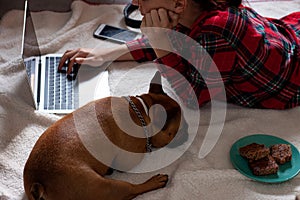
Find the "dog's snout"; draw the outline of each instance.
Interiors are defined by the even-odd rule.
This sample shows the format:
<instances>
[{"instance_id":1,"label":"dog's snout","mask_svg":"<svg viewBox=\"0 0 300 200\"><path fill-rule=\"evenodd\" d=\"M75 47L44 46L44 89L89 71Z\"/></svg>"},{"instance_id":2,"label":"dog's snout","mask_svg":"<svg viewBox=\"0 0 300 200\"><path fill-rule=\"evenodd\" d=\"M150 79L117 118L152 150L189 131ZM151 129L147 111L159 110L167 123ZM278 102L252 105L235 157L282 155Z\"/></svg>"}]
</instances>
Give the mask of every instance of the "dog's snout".
<instances>
[{"instance_id":1,"label":"dog's snout","mask_svg":"<svg viewBox=\"0 0 300 200\"><path fill-rule=\"evenodd\" d=\"M176 135L171 142L172 143L169 143L168 147L173 148L175 148L185 143L188 139L188 124L183 120L182 124Z\"/></svg>"}]
</instances>

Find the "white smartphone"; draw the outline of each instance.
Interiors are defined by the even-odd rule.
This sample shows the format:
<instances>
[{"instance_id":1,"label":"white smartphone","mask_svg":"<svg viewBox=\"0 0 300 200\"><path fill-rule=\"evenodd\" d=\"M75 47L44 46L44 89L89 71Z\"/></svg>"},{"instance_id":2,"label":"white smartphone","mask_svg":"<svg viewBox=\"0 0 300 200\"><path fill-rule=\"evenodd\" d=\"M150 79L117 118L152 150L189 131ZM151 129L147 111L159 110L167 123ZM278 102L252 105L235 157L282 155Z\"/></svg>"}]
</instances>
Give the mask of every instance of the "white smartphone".
<instances>
[{"instance_id":1,"label":"white smartphone","mask_svg":"<svg viewBox=\"0 0 300 200\"><path fill-rule=\"evenodd\" d=\"M94 37L102 39L106 39L120 43L125 43L128 41L134 40L140 37L141 37L141 33L133 31L120 28L105 24L100 24L96 30L94 32Z\"/></svg>"}]
</instances>

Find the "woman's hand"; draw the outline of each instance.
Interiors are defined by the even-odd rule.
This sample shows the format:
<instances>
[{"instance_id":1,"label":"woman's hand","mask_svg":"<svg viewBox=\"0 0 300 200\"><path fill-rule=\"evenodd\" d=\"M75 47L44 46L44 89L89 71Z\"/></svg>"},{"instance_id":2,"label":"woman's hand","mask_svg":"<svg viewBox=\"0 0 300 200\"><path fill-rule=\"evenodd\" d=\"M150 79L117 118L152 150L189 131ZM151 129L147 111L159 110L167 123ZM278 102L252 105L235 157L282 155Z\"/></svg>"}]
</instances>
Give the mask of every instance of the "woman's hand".
<instances>
[{"instance_id":1,"label":"woman's hand","mask_svg":"<svg viewBox=\"0 0 300 200\"><path fill-rule=\"evenodd\" d=\"M109 48L97 48L91 49L85 48L81 48L74 50L67 50L64 54L61 59L58 67L58 71L61 71L62 69L65 65L66 62L67 64L67 74L71 74L73 67L75 63L80 65L84 64L97 67L102 65L106 62L111 61L124 61L133 60L126 45L120 45L120 46Z\"/></svg>"},{"instance_id":2,"label":"woman's hand","mask_svg":"<svg viewBox=\"0 0 300 200\"><path fill-rule=\"evenodd\" d=\"M150 11L149 13L146 13L142 21L141 28L148 27L166 28L170 29L174 27L178 24L179 16L179 15L171 11L169 11L163 8L159 8L158 10L155 9Z\"/></svg>"},{"instance_id":3,"label":"woman's hand","mask_svg":"<svg viewBox=\"0 0 300 200\"><path fill-rule=\"evenodd\" d=\"M142 34L146 35L158 58L162 57L168 54L170 51L172 47L167 36L167 32L171 29L178 24L179 15L171 11L169 11L163 8L161 8L157 10L152 10L148 13L146 13L142 21L141 28Z\"/></svg>"},{"instance_id":4,"label":"woman's hand","mask_svg":"<svg viewBox=\"0 0 300 200\"><path fill-rule=\"evenodd\" d=\"M81 49L71 50L67 50L64 54L61 59L58 67L58 71L61 71L63 67L67 64L67 72L65 73L69 74L71 73L74 65L76 63L81 65L82 63L94 66L103 64L103 58L99 55L95 54L95 52L93 52L93 49L89 49L79 48Z\"/></svg>"}]
</instances>

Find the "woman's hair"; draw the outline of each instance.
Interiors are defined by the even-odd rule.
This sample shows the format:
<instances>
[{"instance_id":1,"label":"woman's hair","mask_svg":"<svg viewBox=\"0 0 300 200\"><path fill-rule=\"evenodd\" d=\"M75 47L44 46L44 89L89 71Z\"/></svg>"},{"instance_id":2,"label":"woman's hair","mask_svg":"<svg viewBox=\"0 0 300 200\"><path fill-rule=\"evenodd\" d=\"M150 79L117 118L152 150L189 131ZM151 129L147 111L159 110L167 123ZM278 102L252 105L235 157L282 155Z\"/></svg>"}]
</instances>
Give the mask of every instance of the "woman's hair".
<instances>
[{"instance_id":1,"label":"woman's hair","mask_svg":"<svg viewBox=\"0 0 300 200\"><path fill-rule=\"evenodd\" d=\"M207 11L216 10L222 10L228 7L239 7L241 5L242 1L243 0L192 0L195 1L197 3L201 4L202 9Z\"/></svg>"}]
</instances>

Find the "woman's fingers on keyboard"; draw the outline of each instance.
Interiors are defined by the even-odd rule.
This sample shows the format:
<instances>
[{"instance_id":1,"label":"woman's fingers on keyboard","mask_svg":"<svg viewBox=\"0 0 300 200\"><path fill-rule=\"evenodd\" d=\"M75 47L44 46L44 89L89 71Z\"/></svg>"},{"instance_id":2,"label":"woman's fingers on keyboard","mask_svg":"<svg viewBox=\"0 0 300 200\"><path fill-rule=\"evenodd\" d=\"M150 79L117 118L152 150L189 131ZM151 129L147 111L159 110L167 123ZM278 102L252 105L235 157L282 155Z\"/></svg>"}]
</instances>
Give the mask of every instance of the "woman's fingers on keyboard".
<instances>
[{"instance_id":1,"label":"woman's fingers on keyboard","mask_svg":"<svg viewBox=\"0 0 300 200\"><path fill-rule=\"evenodd\" d=\"M65 64L66 66L67 64L67 74L70 74L72 71L73 67L76 62L76 58L86 58L89 53L89 51L79 48L81 49L71 50L67 50L63 55L60 62L58 67L58 71L61 71Z\"/></svg>"},{"instance_id":2,"label":"woman's fingers on keyboard","mask_svg":"<svg viewBox=\"0 0 300 200\"><path fill-rule=\"evenodd\" d=\"M63 55L61 58L60 62L58 66L58 71L61 71L64 66L65 68L66 63L70 60L68 59L74 55L72 54L75 54L74 50L67 50Z\"/></svg>"}]
</instances>

